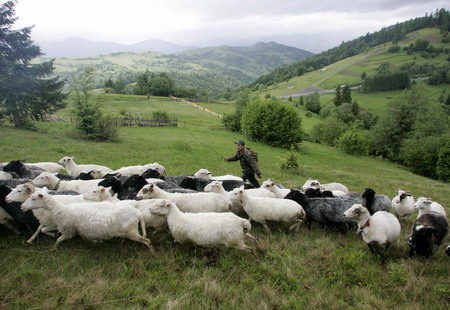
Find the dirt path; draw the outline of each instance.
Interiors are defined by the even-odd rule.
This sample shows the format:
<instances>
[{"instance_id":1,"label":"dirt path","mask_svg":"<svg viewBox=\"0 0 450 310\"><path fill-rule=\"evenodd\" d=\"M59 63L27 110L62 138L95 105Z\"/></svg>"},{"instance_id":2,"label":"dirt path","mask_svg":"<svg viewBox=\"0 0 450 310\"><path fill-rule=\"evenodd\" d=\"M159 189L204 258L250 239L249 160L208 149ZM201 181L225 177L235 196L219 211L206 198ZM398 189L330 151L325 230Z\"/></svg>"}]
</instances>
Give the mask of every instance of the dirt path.
<instances>
[{"instance_id":1,"label":"dirt path","mask_svg":"<svg viewBox=\"0 0 450 310\"><path fill-rule=\"evenodd\" d=\"M172 96L171 97L171 98L179 102L181 102L192 106L196 108L219 118L222 118L222 115L218 113L212 111L206 108L189 101L179 98Z\"/></svg>"}]
</instances>

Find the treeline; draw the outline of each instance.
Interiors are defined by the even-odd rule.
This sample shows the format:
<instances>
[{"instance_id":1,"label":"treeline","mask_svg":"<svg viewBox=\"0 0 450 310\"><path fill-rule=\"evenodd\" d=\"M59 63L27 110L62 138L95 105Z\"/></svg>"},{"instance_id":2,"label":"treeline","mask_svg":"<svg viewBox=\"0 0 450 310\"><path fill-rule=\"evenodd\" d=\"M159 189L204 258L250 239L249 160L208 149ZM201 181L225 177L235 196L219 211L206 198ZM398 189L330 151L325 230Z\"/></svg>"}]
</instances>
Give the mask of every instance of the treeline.
<instances>
[{"instance_id":1,"label":"treeline","mask_svg":"<svg viewBox=\"0 0 450 310\"><path fill-rule=\"evenodd\" d=\"M252 83L247 86L253 90L258 90L261 85L269 86L273 84L285 81L297 76L301 76L306 72L314 71L343 59L356 55L365 51L372 47L389 42L396 43L404 39L405 35L411 32L428 27L437 27L443 32L450 31L450 12L443 8L433 13L394 25L373 33L367 33L366 35L348 42L344 42L339 46L328 50L290 65L280 67L268 74L261 76Z\"/></svg>"},{"instance_id":2,"label":"treeline","mask_svg":"<svg viewBox=\"0 0 450 310\"><path fill-rule=\"evenodd\" d=\"M411 83L410 78L407 72L403 71L398 71L392 72L388 71L384 71L372 75L366 76L362 84L362 91L365 92L386 91L409 88Z\"/></svg>"}]
</instances>

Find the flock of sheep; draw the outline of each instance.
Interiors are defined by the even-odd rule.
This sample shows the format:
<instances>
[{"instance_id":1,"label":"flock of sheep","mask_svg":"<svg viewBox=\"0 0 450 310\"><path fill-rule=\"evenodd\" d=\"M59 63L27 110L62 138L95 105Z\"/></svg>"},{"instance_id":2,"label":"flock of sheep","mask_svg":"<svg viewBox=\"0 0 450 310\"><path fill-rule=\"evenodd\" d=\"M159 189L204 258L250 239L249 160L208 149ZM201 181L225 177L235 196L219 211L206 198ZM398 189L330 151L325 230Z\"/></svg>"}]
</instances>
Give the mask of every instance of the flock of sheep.
<instances>
[{"instance_id":1,"label":"flock of sheep","mask_svg":"<svg viewBox=\"0 0 450 310\"><path fill-rule=\"evenodd\" d=\"M320 184L317 180L307 180L301 190L286 189L270 180L264 181L260 188L252 188L240 178L229 175L213 177L207 169L201 169L193 175L167 176L164 167L157 163L125 167L115 170L99 165L77 165L72 157L64 157L57 163L50 162L29 164L16 160L0 165L0 223L17 233L32 229L34 233L26 242L32 243L41 232L57 238L54 247L77 234L86 239L94 241L123 237L143 244L153 251L153 246L147 235L147 229L158 231L169 230L175 241L210 247L225 246L247 251L257 258L265 251L251 232L251 222L259 223L270 233L269 223L273 221L284 223L290 231L295 230L305 221L309 228L313 222L342 229L355 229L373 253L399 239L401 230L400 222L412 215L415 209L419 209L419 214L412 227L408 243L411 257L414 253L429 257L433 256L448 234L448 224L445 209L439 204L424 196L415 200L411 194L401 189L391 201L386 195L377 195L373 189L367 188L363 194L351 192L341 183ZM247 239L253 246L245 245ZM445 251L450 255L450 245Z\"/></svg>"}]
</instances>

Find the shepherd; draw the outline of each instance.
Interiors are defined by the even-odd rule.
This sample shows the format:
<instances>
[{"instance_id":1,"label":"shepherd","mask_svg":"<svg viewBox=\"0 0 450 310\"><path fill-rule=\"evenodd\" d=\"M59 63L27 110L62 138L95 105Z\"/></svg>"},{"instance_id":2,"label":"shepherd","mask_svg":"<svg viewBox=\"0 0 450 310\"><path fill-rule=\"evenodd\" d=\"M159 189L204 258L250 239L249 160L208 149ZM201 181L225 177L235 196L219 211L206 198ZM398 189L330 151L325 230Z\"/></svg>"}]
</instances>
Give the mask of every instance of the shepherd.
<instances>
[{"instance_id":1,"label":"shepherd","mask_svg":"<svg viewBox=\"0 0 450 310\"><path fill-rule=\"evenodd\" d=\"M229 162L235 161L239 160L243 175L241 176L244 181L248 180L256 188L260 187L259 181L255 177L256 173L256 176L261 179L262 177L261 171L259 170L258 163L257 153L245 147L245 143L242 139L235 142L237 149L237 151L235 155L231 157L227 157L223 158L224 161Z\"/></svg>"}]
</instances>

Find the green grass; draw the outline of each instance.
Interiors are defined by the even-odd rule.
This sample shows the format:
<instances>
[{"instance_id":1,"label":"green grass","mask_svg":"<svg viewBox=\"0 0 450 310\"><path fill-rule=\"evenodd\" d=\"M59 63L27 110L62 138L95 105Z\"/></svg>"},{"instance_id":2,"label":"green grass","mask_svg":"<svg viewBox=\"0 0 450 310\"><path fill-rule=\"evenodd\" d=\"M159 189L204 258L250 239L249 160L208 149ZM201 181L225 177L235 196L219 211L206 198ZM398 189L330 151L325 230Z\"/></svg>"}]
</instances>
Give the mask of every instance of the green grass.
<instances>
[{"instance_id":1,"label":"green grass","mask_svg":"<svg viewBox=\"0 0 450 310\"><path fill-rule=\"evenodd\" d=\"M64 241L56 251L50 251L55 239L41 235L33 245L24 243L31 233L16 236L0 226L0 250L4 264L0 271L0 308L11 309L293 309L448 309L450 305L450 285L448 281L448 258L441 247L438 253L430 260L417 257L407 258L408 247L406 241L414 216L402 224L402 237L381 255L372 255L360 237L353 232L338 232L313 225L312 230L302 226L299 232L287 234L281 225L271 225L273 233L268 235L258 223L253 225L252 232L268 252L258 263L250 254L231 249L214 250L174 244L170 236L164 233L149 235L157 251L153 255L142 245L126 240L114 239L94 244L78 238ZM214 175L227 174L241 175L238 163L224 163L221 157L235 154L234 141L242 137L236 134L220 131L210 131L207 127L221 124L219 120L201 111L165 98L146 98L110 95L105 98L104 107L117 112L123 107L150 116L153 109L166 111L180 119L179 128L119 128L120 143L97 143L80 139L71 123L53 123L39 124L39 131L33 132L2 126L0 138L0 162L21 158L30 161L57 161L64 156L74 156L77 163L96 163L118 168L122 166L158 162L166 167L169 175L191 174L202 168L208 168ZM316 178L323 182L339 181L347 185L351 191L362 192L367 186L392 198L398 188L410 190L415 197L427 196L441 203L450 213L450 185L415 175L404 168L378 158L348 156L336 149L312 143L303 143L299 151L300 174L292 174L282 171L279 164L287 157L288 151L248 141L247 145L259 152L260 164L264 179L269 178L288 187L300 187L307 178ZM60 115L67 115L68 111L61 111Z\"/></svg>"}]
</instances>

